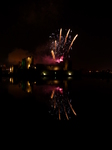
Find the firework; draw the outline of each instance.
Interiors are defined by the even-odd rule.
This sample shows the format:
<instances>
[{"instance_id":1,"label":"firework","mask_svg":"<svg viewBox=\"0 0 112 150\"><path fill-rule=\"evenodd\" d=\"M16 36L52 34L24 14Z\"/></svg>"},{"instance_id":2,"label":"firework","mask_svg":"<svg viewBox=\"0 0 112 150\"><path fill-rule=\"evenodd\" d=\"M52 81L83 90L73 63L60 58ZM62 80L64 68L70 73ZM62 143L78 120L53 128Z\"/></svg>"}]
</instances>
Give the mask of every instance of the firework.
<instances>
[{"instance_id":1,"label":"firework","mask_svg":"<svg viewBox=\"0 0 112 150\"><path fill-rule=\"evenodd\" d=\"M68 29L66 34L64 35L66 36L62 35L62 27L56 34L54 33L51 34L50 38L51 42L50 40L51 45L50 46L50 50L53 52L51 52L53 60L55 56L55 61L59 63L64 60L64 57L65 59L68 55L71 48L72 50L72 46L78 35L77 33L74 38L73 37L73 41L70 34L72 31L69 29Z\"/></svg>"},{"instance_id":2,"label":"firework","mask_svg":"<svg viewBox=\"0 0 112 150\"><path fill-rule=\"evenodd\" d=\"M61 43L61 37L62 33L62 29L61 27L60 32L59 43L60 45Z\"/></svg>"},{"instance_id":3,"label":"firework","mask_svg":"<svg viewBox=\"0 0 112 150\"><path fill-rule=\"evenodd\" d=\"M71 29L69 29L66 35L64 45L65 46L67 40L70 30Z\"/></svg>"},{"instance_id":4,"label":"firework","mask_svg":"<svg viewBox=\"0 0 112 150\"><path fill-rule=\"evenodd\" d=\"M73 44L73 42L74 42L78 35L78 33L73 39L71 43L67 52L68 53L70 49Z\"/></svg>"},{"instance_id":5,"label":"firework","mask_svg":"<svg viewBox=\"0 0 112 150\"><path fill-rule=\"evenodd\" d=\"M53 50L51 50L51 52L53 59L55 59L55 55Z\"/></svg>"},{"instance_id":6,"label":"firework","mask_svg":"<svg viewBox=\"0 0 112 150\"><path fill-rule=\"evenodd\" d=\"M56 52L56 39L55 41L55 54Z\"/></svg>"}]
</instances>

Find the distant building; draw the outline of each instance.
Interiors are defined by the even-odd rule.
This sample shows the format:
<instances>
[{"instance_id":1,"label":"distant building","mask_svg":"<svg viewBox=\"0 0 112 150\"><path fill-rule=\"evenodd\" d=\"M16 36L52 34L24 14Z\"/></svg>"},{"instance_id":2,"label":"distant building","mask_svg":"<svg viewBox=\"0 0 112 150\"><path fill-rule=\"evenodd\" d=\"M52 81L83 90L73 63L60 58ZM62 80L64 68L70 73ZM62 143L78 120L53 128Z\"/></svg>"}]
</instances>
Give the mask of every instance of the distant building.
<instances>
[{"instance_id":1,"label":"distant building","mask_svg":"<svg viewBox=\"0 0 112 150\"><path fill-rule=\"evenodd\" d=\"M10 68L10 73L17 73L18 71L18 65L12 65Z\"/></svg>"},{"instance_id":2,"label":"distant building","mask_svg":"<svg viewBox=\"0 0 112 150\"><path fill-rule=\"evenodd\" d=\"M32 56L29 56L29 57L22 59L22 61L21 65L22 69L29 69L33 64L33 60L34 60Z\"/></svg>"},{"instance_id":3,"label":"distant building","mask_svg":"<svg viewBox=\"0 0 112 150\"><path fill-rule=\"evenodd\" d=\"M55 76L53 75L57 76L55 75L59 76L62 76L62 74L74 75L73 74L71 71L72 71L72 63L69 59L65 59L65 60L58 63L59 62L56 62L52 64L38 64L34 65L34 58L32 56L28 56L30 57L27 57L23 59L22 58L22 62L19 62L18 65L13 65L10 67L9 74L16 74L22 76L27 75L31 76L32 74L34 75L38 74L36 75L46 75Z\"/></svg>"}]
</instances>

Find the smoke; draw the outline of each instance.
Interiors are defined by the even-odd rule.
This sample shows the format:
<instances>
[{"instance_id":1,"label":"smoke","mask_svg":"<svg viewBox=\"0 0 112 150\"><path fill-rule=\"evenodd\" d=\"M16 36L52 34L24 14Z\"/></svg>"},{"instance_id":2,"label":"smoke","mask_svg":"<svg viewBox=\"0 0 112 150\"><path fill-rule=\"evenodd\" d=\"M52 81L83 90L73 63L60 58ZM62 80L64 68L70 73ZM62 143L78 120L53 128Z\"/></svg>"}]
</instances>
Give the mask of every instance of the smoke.
<instances>
[{"instance_id":1,"label":"smoke","mask_svg":"<svg viewBox=\"0 0 112 150\"><path fill-rule=\"evenodd\" d=\"M43 43L43 44L38 46L35 51L30 52L27 50L20 49L18 48L14 49L10 54L9 52L8 58L8 62L9 64L13 64L13 65L17 64L22 61L22 59L27 57L29 56L33 56L34 60L34 64L54 64L55 62L55 61L52 56L50 48L50 45L51 43L47 41L48 42Z\"/></svg>"},{"instance_id":2,"label":"smoke","mask_svg":"<svg viewBox=\"0 0 112 150\"><path fill-rule=\"evenodd\" d=\"M56 89L56 85L51 85L53 86L49 85L42 85L38 86L34 86L34 89L33 87L34 92L38 93L47 94L52 93L52 91Z\"/></svg>"},{"instance_id":3,"label":"smoke","mask_svg":"<svg viewBox=\"0 0 112 150\"><path fill-rule=\"evenodd\" d=\"M47 42L46 43L38 47L37 48L35 52L34 53L34 64L38 64L36 63L41 64L51 64L55 63L55 62L52 57L49 47L50 47L49 44L51 43Z\"/></svg>"},{"instance_id":4,"label":"smoke","mask_svg":"<svg viewBox=\"0 0 112 150\"><path fill-rule=\"evenodd\" d=\"M15 48L17 49L14 49L10 54L9 52L8 59L8 63L11 64L15 65L19 63L19 60L21 62L23 58L25 58L31 55L32 54L27 51L22 49Z\"/></svg>"},{"instance_id":5,"label":"smoke","mask_svg":"<svg viewBox=\"0 0 112 150\"><path fill-rule=\"evenodd\" d=\"M51 52L49 48L49 44L51 43L47 42L37 47L35 51L30 52L26 50L15 48L17 49L14 49L10 54L9 52L8 58L8 62L9 64L13 64L13 65L17 64L22 61L22 59L27 57L29 56L33 56L34 60L34 64L51 64L55 63L55 62L52 57Z\"/></svg>"},{"instance_id":6,"label":"smoke","mask_svg":"<svg viewBox=\"0 0 112 150\"><path fill-rule=\"evenodd\" d=\"M40 56L34 57L34 64L54 64L55 62L52 57L46 55L44 56Z\"/></svg>"}]
</instances>

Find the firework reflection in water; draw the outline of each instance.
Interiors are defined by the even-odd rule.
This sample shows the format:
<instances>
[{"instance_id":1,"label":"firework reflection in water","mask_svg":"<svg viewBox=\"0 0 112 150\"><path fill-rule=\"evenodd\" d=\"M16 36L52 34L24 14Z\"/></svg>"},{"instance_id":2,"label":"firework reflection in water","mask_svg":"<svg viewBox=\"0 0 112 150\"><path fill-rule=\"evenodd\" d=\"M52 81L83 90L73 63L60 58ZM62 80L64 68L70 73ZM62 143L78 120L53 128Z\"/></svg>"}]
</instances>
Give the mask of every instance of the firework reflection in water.
<instances>
[{"instance_id":1,"label":"firework reflection in water","mask_svg":"<svg viewBox=\"0 0 112 150\"><path fill-rule=\"evenodd\" d=\"M57 87L53 89L51 95L50 100L51 106L51 110L48 112L55 117L57 117L58 120L63 120L63 119L65 120L66 119L68 120L72 117L70 116L72 112L75 116L77 115L75 111L72 106L71 102L73 101L70 99L69 92L65 91L67 92L63 91L63 88Z\"/></svg>"}]
</instances>

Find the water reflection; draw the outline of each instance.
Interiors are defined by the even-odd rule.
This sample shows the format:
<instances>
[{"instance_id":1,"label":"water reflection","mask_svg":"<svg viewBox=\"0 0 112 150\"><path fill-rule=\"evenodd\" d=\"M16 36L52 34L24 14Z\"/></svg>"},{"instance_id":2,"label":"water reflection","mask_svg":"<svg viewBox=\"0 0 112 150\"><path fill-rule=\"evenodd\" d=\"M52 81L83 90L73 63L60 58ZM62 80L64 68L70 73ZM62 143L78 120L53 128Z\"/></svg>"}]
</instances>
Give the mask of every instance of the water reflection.
<instances>
[{"instance_id":1,"label":"water reflection","mask_svg":"<svg viewBox=\"0 0 112 150\"><path fill-rule=\"evenodd\" d=\"M32 93L32 86L30 82L28 81L26 82L22 81L21 88L22 86L22 90L26 91L28 93Z\"/></svg>"},{"instance_id":2,"label":"water reflection","mask_svg":"<svg viewBox=\"0 0 112 150\"><path fill-rule=\"evenodd\" d=\"M1 78L0 83L1 107L3 113L7 115L11 116L14 118L27 118L36 119L41 120L39 119L52 120L74 120L79 123L83 121L82 117L83 118L88 121L92 121L97 118L97 124L99 119L103 116L103 121L109 114L112 114L111 111L111 103L110 105L112 94L112 79L106 80L108 79L85 78L78 79L56 80L49 80L46 76L45 78L33 80L34 79L26 80L19 80L16 78ZM103 115L101 114L103 113L105 109L105 114Z\"/></svg>"},{"instance_id":3,"label":"water reflection","mask_svg":"<svg viewBox=\"0 0 112 150\"><path fill-rule=\"evenodd\" d=\"M10 83L13 83L13 78L10 78Z\"/></svg>"},{"instance_id":4,"label":"water reflection","mask_svg":"<svg viewBox=\"0 0 112 150\"><path fill-rule=\"evenodd\" d=\"M68 81L66 80L62 81L56 80L50 80L43 78L45 79L34 81L19 81L16 79L10 78L9 81L11 85L9 85L9 91L11 91L11 90L12 85L14 88L12 91L12 92L16 93L16 95L18 98L17 93L18 91L19 92L19 96L21 95L23 98L23 92L25 93L29 93L33 95L35 95L36 98L41 101L44 96L44 101L49 107L48 106L48 111L49 115L55 119L62 120L68 120L72 118L71 115L72 113L74 118L77 115L72 105L72 99L70 93L68 89ZM13 90L17 90L17 92L16 92ZM19 91L22 90L21 92Z\"/></svg>"},{"instance_id":5,"label":"water reflection","mask_svg":"<svg viewBox=\"0 0 112 150\"><path fill-rule=\"evenodd\" d=\"M71 101L72 103L72 99L70 99L70 92L69 94L68 90L63 90L63 88L57 87L53 89L51 95L50 99L51 105L51 109L52 107L51 111L49 111L51 114L57 116L55 117L59 116L58 117L57 119L61 120L62 117L62 119L66 117L67 121L68 120L71 118L70 113L71 115L71 110L72 112L76 117L76 113L72 106Z\"/></svg>"}]
</instances>

